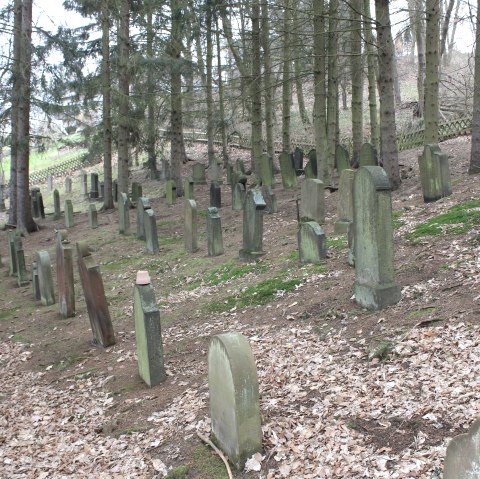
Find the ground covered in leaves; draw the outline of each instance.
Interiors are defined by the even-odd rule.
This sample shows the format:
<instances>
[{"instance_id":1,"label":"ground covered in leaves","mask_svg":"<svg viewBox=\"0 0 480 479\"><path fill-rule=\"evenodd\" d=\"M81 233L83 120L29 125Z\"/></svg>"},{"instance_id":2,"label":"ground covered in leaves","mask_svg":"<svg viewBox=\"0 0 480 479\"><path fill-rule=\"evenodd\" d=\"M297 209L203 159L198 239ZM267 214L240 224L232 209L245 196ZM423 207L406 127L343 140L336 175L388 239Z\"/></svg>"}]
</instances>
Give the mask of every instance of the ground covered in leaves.
<instances>
[{"instance_id":1,"label":"ground covered in leaves","mask_svg":"<svg viewBox=\"0 0 480 479\"><path fill-rule=\"evenodd\" d=\"M208 389L206 352L211 335L235 330L249 337L259 373L264 451L249 461L245 471L235 473L235 478L440 478L447 440L468 428L480 411L479 363L480 189L478 178L467 176L470 140L462 137L440 145L450 155L453 195L432 204L423 204L416 160L419 150L401 153L403 186L393 194L395 256L397 279L402 288L402 301L380 312L365 311L353 302L354 270L348 265L346 238L333 235L337 193L326 194L326 230L330 254L324 265L300 266L296 244L298 191L284 191L278 175L275 187L280 212L264 216L264 258L250 266L237 261L242 238L242 215L231 210L230 187L223 183L221 214L226 254L208 259L203 211L208 207L208 185L194 187L199 212L199 251L188 255L183 248L182 200L169 207L163 197L163 183L146 180L145 170L134 169L133 180L141 181L157 215L161 253L151 256L135 235L119 236L116 211L99 212L99 229L89 230L86 213L87 203L80 201L78 180L74 182L75 226L69 230L69 241L88 240L100 265L118 344L105 350L94 348L80 282L75 271L77 316L67 320L59 319L58 306L44 307L33 301L31 287L17 288L14 279L8 276L6 232L0 230L0 278L0 477L19 478L97 477L102 478L177 478L222 479L228 477L222 463L201 441L195 432L209 433ZM160 307L168 378L165 383L150 389L141 382L137 370L131 294L137 270L149 270ZM48 215L38 222L42 230L23 239L28 266L39 249L48 249L54 264L54 230L64 226ZM205 150L191 147L190 158L206 162ZM49 214L53 203L42 184ZM64 200L63 179L55 179ZM247 153L232 150L232 160ZM135 210L131 210L132 233L135 229Z\"/></svg>"}]
</instances>

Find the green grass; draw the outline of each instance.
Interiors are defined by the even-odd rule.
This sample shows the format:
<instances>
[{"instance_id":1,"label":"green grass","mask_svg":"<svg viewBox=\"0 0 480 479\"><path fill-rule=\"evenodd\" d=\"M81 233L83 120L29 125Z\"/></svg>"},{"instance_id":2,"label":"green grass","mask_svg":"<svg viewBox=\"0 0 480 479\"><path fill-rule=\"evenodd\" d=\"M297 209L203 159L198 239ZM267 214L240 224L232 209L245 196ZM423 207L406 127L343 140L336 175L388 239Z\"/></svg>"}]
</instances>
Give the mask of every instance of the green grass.
<instances>
[{"instance_id":1,"label":"green grass","mask_svg":"<svg viewBox=\"0 0 480 479\"><path fill-rule=\"evenodd\" d=\"M210 479L228 479L228 474L224 465L221 459L211 451L208 447L202 445L195 448L194 453L195 468L199 470L203 477L207 477Z\"/></svg>"},{"instance_id":2,"label":"green grass","mask_svg":"<svg viewBox=\"0 0 480 479\"><path fill-rule=\"evenodd\" d=\"M17 310L17 308L15 307L13 308L8 309L1 311L0 312L0 320L2 320L9 319Z\"/></svg>"},{"instance_id":3,"label":"green grass","mask_svg":"<svg viewBox=\"0 0 480 479\"><path fill-rule=\"evenodd\" d=\"M32 341L25 336L17 333L10 337L11 341L21 343L28 344L32 343L30 342Z\"/></svg>"},{"instance_id":4,"label":"green grass","mask_svg":"<svg viewBox=\"0 0 480 479\"><path fill-rule=\"evenodd\" d=\"M78 353L75 353L75 352L70 354L55 364L55 368L58 369L62 370L67 368L78 363L84 359L86 358L82 356Z\"/></svg>"},{"instance_id":5,"label":"green grass","mask_svg":"<svg viewBox=\"0 0 480 479\"><path fill-rule=\"evenodd\" d=\"M189 468L186 466L180 466L170 471L166 477L166 479L187 479L188 477Z\"/></svg>"},{"instance_id":6,"label":"green grass","mask_svg":"<svg viewBox=\"0 0 480 479\"><path fill-rule=\"evenodd\" d=\"M399 210L394 210L392 213L392 223L393 229L397 229L404 225L405 225L405 221L400 219L403 213L403 211Z\"/></svg>"},{"instance_id":7,"label":"green grass","mask_svg":"<svg viewBox=\"0 0 480 479\"><path fill-rule=\"evenodd\" d=\"M328 249L332 248L333 249L344 249L348 247L348 241L345 235L335 238L327 238L326 245Z\"/></svg>"}]
</instances>

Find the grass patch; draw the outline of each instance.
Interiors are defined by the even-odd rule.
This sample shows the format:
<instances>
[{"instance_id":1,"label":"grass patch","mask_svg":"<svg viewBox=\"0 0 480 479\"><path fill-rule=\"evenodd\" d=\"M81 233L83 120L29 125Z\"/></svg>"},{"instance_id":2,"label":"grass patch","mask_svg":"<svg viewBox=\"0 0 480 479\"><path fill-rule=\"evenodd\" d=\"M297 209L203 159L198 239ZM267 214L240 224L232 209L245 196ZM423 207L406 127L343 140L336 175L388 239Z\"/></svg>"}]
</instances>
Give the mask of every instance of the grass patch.
<instances>
[{"instance_id":1,"label":"grass patch","mask_svg":"<svg viewBox=\"0 0 480 479\"><path fill-rule=\"evenodd\" d=\"M0 312L0 320L2 320L9 319L17 310L17 308L11 308L1 311Z\"/></svg>"},{"instance_id":2,"label":"grass patch","mask_svg":"<svg viewBox=\"0 0 480 479\"><path fill-rule=\"evenodd\" d=\"M397 229L398 229L402 226L405 225L405 221L401 219L400 219L403 213L403 211L399 210L394 210L392 213L392 226L394 230Z\"/></svg>"},{"instance_id":3,"label":"grass patch","mask_svg":"<svg viewBox=\"0 0 480 479\"><path fill-rule=\"evenodd\" d=\"M432 306L430 307L421 308L419 309L411 312L407 315L407 319L412 319L424 316L426 314L430 314L436 311L437 309L438 308Z\"/></svg>"},{"instance_id":4,"label":"grass patch","mask_svg":"<svg viewBox=\"0 0 480 479\"><path fill-rule=\"evenodd\" d=\"M72 353L67 356L55 364L55 368L61 370L65 369L78 363L84 359L86 359L78 353Z\"/></svg>"},{"instance_id":5,"label":"grass patch","mask_svg":"<svg viewBox=\"0 0 480 479\"><path fill-rule=\"evenodd\" d=\"M194 453L195 466L203 476L212 479L228 479L228 475L221 459L205 446L202 445L195 448Z\"/></svg>"},{"instance_id":6,"label":"grass patch","mask_svg":"<svg viewBox=\"0 0 480 479\"><path fill-rule=\"evenodd\" d=\"M144 432L152 428L153 426L149 424L135 424L124 429L118 433L119 436L123 435L127 435L139 432Z\"/></svg>"},{"instance_id":7,"label":"grass patch","mask_svg":"<svg viewBox=\"0 0 480 479\"><path fill-rule=\"evenodd\" d=\"M171 471L170 471L166 477L166 479L186 479L188 478L189 468L186 466L181 466L177 467Z\"/></svg>"},{"instance_id":8,"label":"grass patch","mask_svg":"<svg viewBox=\"0 0 480 479\"><path fill-rule=\"evenodd\" d=\"M31 342L26 336L16 333L18 334L15 334L10 337L11 341L26 344L30 344Z\"/></svg>"},{"instance_id":9,"label":"grass patch","mask_svg":"<svg viewBox=\"0 0 480 479\"><path fill-rule=\"evenodd\" d=\"M345 235L335 238L327 238L326 243L326 245L329 250L331 248L336 249L344 249L348 247L348 241Z\"/></svg>"},{"instance_id":10,"label":"grass patch","mask_svg":"<svg viewBox=\"0 0 480 479\"><path fill-rule=\"evenodd\" d=\"M165 246L175 244L180 242L182 238L179 236L175 236L167 237L159 235L158 240L160 246Z\"/></svg>"},{"instance_id":11,"label":"grass patch","mask_svg":"<svg viewBox=\"0 0 480 479\"><path fill-rule=\"evenodd\" d=\"M299 261L299 251L297 250L292 250L288 255L287 259L290 260L294 260Z\"/></svg>"}]
</instances>

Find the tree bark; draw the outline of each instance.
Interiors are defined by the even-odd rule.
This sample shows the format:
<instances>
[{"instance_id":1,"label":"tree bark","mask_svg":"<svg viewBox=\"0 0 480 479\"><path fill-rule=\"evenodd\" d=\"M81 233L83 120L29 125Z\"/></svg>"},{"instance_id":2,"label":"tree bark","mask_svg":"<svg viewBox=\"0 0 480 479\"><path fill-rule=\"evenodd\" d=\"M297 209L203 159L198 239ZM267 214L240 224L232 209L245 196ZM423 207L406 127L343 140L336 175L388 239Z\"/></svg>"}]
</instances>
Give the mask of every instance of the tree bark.
<instances>
[{"instance_id":1,"label":"tree bark","mask_svg":"<svg viewBox=\"0 0 480 479\"><path fill-rule=\"evenodd\" d=\"M471 174L475 174L480 173L480 44L479 40L480 30L480 15L477 14L476 28L477 40L475 48L475 62L474 81L473 112L472 129L470 162L468 173ZM480 0L477 0L477 12L480 12Z\"/></svg>"},{"instance_id":2,"label":"tree bark","mask_svg":"<svg viewBox=\"0 0 480 479\"><path fill-rule=\"evenodd\" d=\"M299 113L303 125L306 129L310 124L310 120L306 109L303 91L302 66L300 53L302 50L302 39L300 34L301 28L298 9L294 8L293 13L294 32L295 40L294 44L295 46L294 69L295 79L295 83Z\"/></svg>"},{"instance_id":3,"label":"tree bark","mask_svg":"<svg viewBox=\"0 0 480 479\"><path fill-rule=\"evenodd\" d=\"M214 139L214 123L213 100L213 74L212 70L213 60L213 49L212 26L212 6L210 0L207 0L206 25L206 81L207 79L206 88L207 123L207 154L209 166L212 166L215 160Z\"/></svg>"},{"instance_id":4,"label":"tree bark","mask_svg":"<svg viewBox=\"0 0 480 479\"><path fill-rule=\"evenodd\" d=\"M291 0L284 0L284 12L282 58L283 67L282 74L282 150L289 153L291 149L291 64L291 47L290 43L291 33Z\"/></svg>"},{"instance_id":5,"label":"tree bark","mask_svg":"<svg viewBox=\"0 0 480 479\"><path fill-rule=\"evenodd\" d=\"M222 142L222 155L224 167L226 167L229 159L228 152L228 148L227 135L225 114L224 99L224 90L222 74L222 62L221 53L220 34L218 21L218 17L215 18L216 32L217 62L218 72L218 83L219 105L219 113L221 122L220 126Z\"/></svg>"},{"instance_id":6,"label":"tree bark","mask_svg":"<svg viewBox=\"0 0 480 479\"><path fill-rule=\"evenodd\" d=\"M261 4L262 25L261 32L261 38L263 53L264 83L265 126L266 138L266 149L269 156L273 158L274 156L274 126L273 103L274 94L272 86L272 63L269 34L270 28L268 0L263 0Z\"/></svg>"},{"instance_id":7,"label":"tree bark","mask_svg":"<svg viewBox=\"0 0 480 479\"><path fill-rule=\"evenodd\" d=\"M252 156L252 167L256 173L259 173L258 168L258 162L263 152L262 139L262 122L261 99L261 69L260 46L260 7L259 0L253 0L251 11L252 37L252 63L251 84L252 102L251 125L252 148L251 152Z\"/></svg>"},{"instance_id":8,"label":"tree bark","mask_svg":"<svg viewBox=\"0 0 480 479\"><path fill-rule=\"evenodd\" d=\"M423 117L424 113L425 99L424 90L425 68L425 33L424 10L424 0L412 0L414 7L416 21L414 25L417 48L418 63L417 78L418 106L418 116Z\"/></svg>"}]
</instances>

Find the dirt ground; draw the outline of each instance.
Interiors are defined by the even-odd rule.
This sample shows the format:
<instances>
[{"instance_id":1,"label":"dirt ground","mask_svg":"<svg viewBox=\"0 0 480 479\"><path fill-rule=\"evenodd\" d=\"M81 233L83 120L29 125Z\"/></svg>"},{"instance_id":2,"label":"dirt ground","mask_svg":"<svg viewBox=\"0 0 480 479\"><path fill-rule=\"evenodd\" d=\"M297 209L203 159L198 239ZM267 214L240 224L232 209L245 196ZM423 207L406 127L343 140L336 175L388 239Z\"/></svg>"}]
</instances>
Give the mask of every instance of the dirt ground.
<instances>
[{"instance_id":1,"label":"dirt ground","mask_svg":"<svg viewBox=\"0 0 480 479\"><path fill-rule=\"evenodd\" d=\"M479 178L467 175L471 139L463 137L440 144L450 158L453 195L432 204L423 204L417 166L418 149L401 153L403 186L391 196L397 225L394 232L396 277L403 290L401 302L380 312L365 311L353 301L354 269L348 266L346 240L333 235L337 194L326 191L326 234L331 244L325 266L302 265L298 262L296 201L299 191L285 191L277 174L275 188L279 213L264 216L264 257L252 270L231 279L212 281L212 274L239 266L238 255L242 241L242 214L231 210L230 187L223 181L221 214L226 254L213 258L207 256L204 210L210 205L208 185L194 186L199 213L199 251L188 255L183 248L183 200L169 207L162 196L164 184L146 179L146 171L137 167L131 180L141 182L156 214L161 251L156 255L147 255L144 243L135 237L135 210L131 210L132 235L118 235L117 211L99 211L99 229L90 230L76 175L72 195L64 194L63 178L54 179L63 200L70 197L74 203L76 225L67 232L71 243L86 239L100 265L117 342L106 350L93 347L89 322L77 269L75 273L76 317L61 320L56 304L47 308L34 301L31 286L17 288L14 277L9 277L6 232L0 230L0 253L3 265L0 271L0 477L122 477L143 478L164 477L167 471L186 465L187 477L203 479L228 477L219 459L197 438L196 431L209 432L208 392L206 355L211 335L235 330L248 336L257 364L260 386L264 449L236 478L439 478L448 439L469 427L480 410L479 356L479 224L462 235L443 234L423 237L414 242L406 238L415 226L459 203L479 198ZM136 359L132 292L137 270L149 270L161 314L167 381L150 389L139 378ZM220 312L214 307L266 278L301 279L300 284L291 292L280 292L266 305L233 308ZM40 185L47 205L47 218L38 221L40 231L22 239L28 270L37 250L47 250L55 265L54 230L63 229L63 220L52 221L52 203L44 185ZM204 147L190 147L189 158L206 163ZM246 151L231 151L231 159L248 158ZM191 162L185 165L185 175L191 171Z\"/></svg>"}]
</instances>

